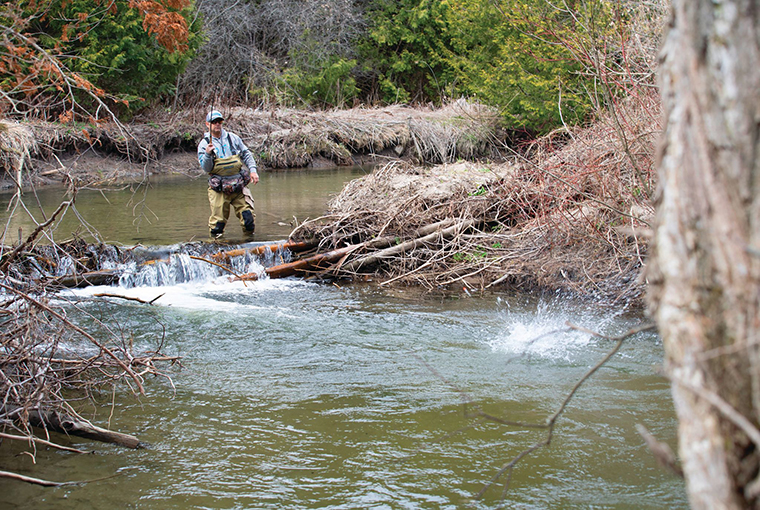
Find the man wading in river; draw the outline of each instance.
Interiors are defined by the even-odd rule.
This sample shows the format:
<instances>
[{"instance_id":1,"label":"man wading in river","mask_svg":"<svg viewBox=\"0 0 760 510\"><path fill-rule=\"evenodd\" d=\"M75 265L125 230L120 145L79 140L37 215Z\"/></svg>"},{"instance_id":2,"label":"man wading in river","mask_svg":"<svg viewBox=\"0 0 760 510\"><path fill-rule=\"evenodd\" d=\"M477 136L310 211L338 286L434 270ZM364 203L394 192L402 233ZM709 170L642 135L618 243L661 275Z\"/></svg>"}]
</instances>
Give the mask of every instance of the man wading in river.
<instances>
[{"instance_id":1,"label":"man wading in river","mask_svg":"<svg viewBox=\"0 0 760 510\"><path fill-rule=\"evenodd\" d=\"M255 225L254 200L247 186L251 181L255 184L259 182L255 160L240 137L223 129L222 125L224 118L220 112L213 110L206 116L206 126L208 130L198 145L198 157L201 168L208 174L208 195L211 211L209 226L211 237L218 238L222 236L232 206L241 224L245 236L253 236Z\"/></svg>"}]
</instances>

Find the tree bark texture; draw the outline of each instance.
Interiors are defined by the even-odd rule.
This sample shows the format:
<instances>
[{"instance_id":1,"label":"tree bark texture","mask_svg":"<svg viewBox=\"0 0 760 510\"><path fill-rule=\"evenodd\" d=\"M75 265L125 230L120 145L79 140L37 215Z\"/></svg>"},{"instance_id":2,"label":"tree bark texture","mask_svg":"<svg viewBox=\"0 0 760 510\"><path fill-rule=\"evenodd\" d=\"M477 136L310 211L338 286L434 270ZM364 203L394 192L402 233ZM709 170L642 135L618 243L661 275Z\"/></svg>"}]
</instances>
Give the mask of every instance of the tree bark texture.
<instances>
[{"instance_id":1,"label":"tree bark texture","mask_svg":"<svg viewBox=\"0 0 760 510\"><path fill-rule=\"evenodd\" d=\"M656 229L649 269L650 303L665 345L667 371L673 381L672 390L679 423L679 450L692 508L760 508L757 497L749 487L758 474L760 447L748 438L746 424L756 428L760 420L760 228L760 33L759 29L760 0L673 0L668 34L664 42L660 73L665 122L659 157L660 187L658 192Z\"/></svg>"}]
</instances>

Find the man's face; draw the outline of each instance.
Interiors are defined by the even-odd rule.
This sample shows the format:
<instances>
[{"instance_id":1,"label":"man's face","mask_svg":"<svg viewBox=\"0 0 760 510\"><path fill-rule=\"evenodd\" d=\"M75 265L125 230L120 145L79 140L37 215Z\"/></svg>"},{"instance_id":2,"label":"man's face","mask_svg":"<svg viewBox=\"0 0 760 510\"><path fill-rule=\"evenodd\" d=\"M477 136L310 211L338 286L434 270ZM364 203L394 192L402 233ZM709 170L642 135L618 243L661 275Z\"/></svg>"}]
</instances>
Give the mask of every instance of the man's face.
<instances>
[{"instance_id":1,"label":"man's face","mask_svg":"<svg viewBox=\"0 0 760 510\"><path fill-rule=\"evenodd\" d=\"M223 121L221 119L218 119L206 124L212 136L217 138L221 136L222 125Z\"/></svg>"}]
</instances>

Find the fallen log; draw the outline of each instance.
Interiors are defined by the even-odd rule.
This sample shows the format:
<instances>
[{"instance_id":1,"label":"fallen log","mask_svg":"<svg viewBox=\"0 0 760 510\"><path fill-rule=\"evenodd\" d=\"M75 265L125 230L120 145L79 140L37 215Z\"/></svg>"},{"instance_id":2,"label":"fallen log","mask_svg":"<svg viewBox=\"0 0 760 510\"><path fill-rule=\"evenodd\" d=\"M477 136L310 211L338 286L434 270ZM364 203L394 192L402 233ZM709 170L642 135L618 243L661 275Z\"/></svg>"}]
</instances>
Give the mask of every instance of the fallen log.
<instances>
[{"instance_id":1,"label":"fallen log","mask_svg":"<svg viewBox=\"0 0 760 510\"><path fill-rule=\"evenodd\" d=\"M232 250L222 251L210 255L209 258L217 262L223 262L227 263L231 258L247 254L260 255L264 253L268 250L272 252L286 249L294 253L306 251L316 246L316 242L308 241L286 241L279 243L255 246L248 248L240 248ZM158 263L169 263L172 253L161 253L159 257L145 260L140 263L143 265L150 265Z\"/></svg>"},{"instance_id":2,"label":"fallen log","mask_svg":"<svg viewBox=\"0 0 760 510\"><path fill-rule=\"evenodd\" d=\"M11 479L45 487L59 487L69 485L74 485L81 482L56 482L27 476L15 473L4 471L0 471L0 477L5 478Z\"/></svg>"},{"instance_id":3,"label":"fallen log","mask_svg":"<svg viewBox=\"0 0 760 510\"><path fill-rule=\"evenodd\" d=\"M260 255L264 253L268 250L272 252L286 249L294 253L305 251L316 246L316 242L304 241L297 242L295 241L285 241L287 242L251 247L219 252L210 256L210 258L218 262L228 262L230 258L241 256L247 254Z\"/></svg>"},{"instance_id":4,"label":"fallen log","mask_svg":"<svg viewBox=\"0 0 760 510\"><path fill-rule=\"evenodd\" d=\"M69 288L82 287L92 285L109 285L117 281L120 275L118 269L111 269L64 276L57 277L50 280L53 284Z\"/></svg>"},{"instance_id":5,"label":"fallen log","mask_svg":"<svg viewBox=\"0 0 760 510\"><path fill-rule=\"evenodd\" d=\"M354 251L364 246L363 244L349 246L296 261L271 267L265 269L265 274L272 278L282 278L315 270L324 269L323 265L335 262ZM250 281L259 279L258 273L247 273L234 278L234 280Z\"/></svg>"},{"instance_id":6,"label":"fallen log","mask_svg":"<svg viewBox=\"0 0 760 510\"><path fill-rule=\"evenodd\" d=\"M428 235L451 225L454 220L451 218L446 218L444 220L421 227L414 232L413 237L417 238ZM384 237L379 237L371 240L366 243L366 248L371 249L379 249L391 246L397 244L398 236L386 236Z\"/></svg>"},{"instance_id":7,"label":"fallen log","mask_svg":"<svg viewBox=\"0 0 760 510\"><path fill-rule=\"evenodd\" d=\"M347 272L355 272L363 267L376 264L383 259L398 255L411 250L419 246L436 240L440 238L447 239L473 226L477 222L473 219L462 221L454 225L422 236L376 252L361 258L352 261L342 266L341 270Z\"/></svg>"},{"instance_id":8,"label":"fallen log","mask_svg":"<svg viewBox=\"0 0 760 510\"><path fill-rule=\"evenodd\" d=\"M55 411L49 411L38 409L25 410L14 406L6 406L3 410L3 414L7 416L14 415L18 418L18 414L25 413L29 424L36 427L61 433L118 445L133 449L145 448L147 445L134 436L101 428L96 426L81 418L65 415Z\"/></svg>"}]
</instances>

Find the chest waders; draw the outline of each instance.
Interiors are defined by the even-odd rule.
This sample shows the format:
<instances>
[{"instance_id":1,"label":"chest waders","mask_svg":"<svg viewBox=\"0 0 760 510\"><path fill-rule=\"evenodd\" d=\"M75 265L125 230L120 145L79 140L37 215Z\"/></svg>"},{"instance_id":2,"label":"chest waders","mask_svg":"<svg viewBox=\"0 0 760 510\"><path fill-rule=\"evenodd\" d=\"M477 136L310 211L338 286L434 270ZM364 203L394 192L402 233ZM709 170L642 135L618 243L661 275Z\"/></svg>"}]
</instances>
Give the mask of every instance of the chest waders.
<instances>
[{"instance_id":1,"label":"chest waders","mask_svg":"<svg viewBox=\"0 0 760 510\"><path fill-rule=\"evenodd\" d=\"M253 211L253 198L245 186L245 182L241 181L244 193L234 198L227 206L233 205L236 213L241 221L241 225L245 236L252 236L255 229L255 217ZM215 238L220 238L226 225L226 214L224 214L224 203L230 200L231 190L228 193L223 184L226 179L222 179L220 190L212 189L216 191L222 191L222 195L212 195L210 189L209 194L212 210L212 216L209 221L210 225L210 235ZM243 164L241 159L233 147L229 133L227 133L228 144L233 156L214 159L214 167L210 173L218 178L238 176ZM207 143L212 143L206 136ZM239 208L244 210L238 214Z\"/></svg>"},{"instance_id":2,"label":"chest waders","mask_svg":"<svg viewBox=\"0 0 760 510\"><path fill-rule=\"evenodd\" d=\"M223 177L232 176L238 174L242 167L242 161L239 155L237 155L232 145L230 134L227 133L228 144L233 155L225 158L214 158L214 169L209 173ZM208 143L212 143L206 136L205 138Z\"/></svg>"}]
</instances>

